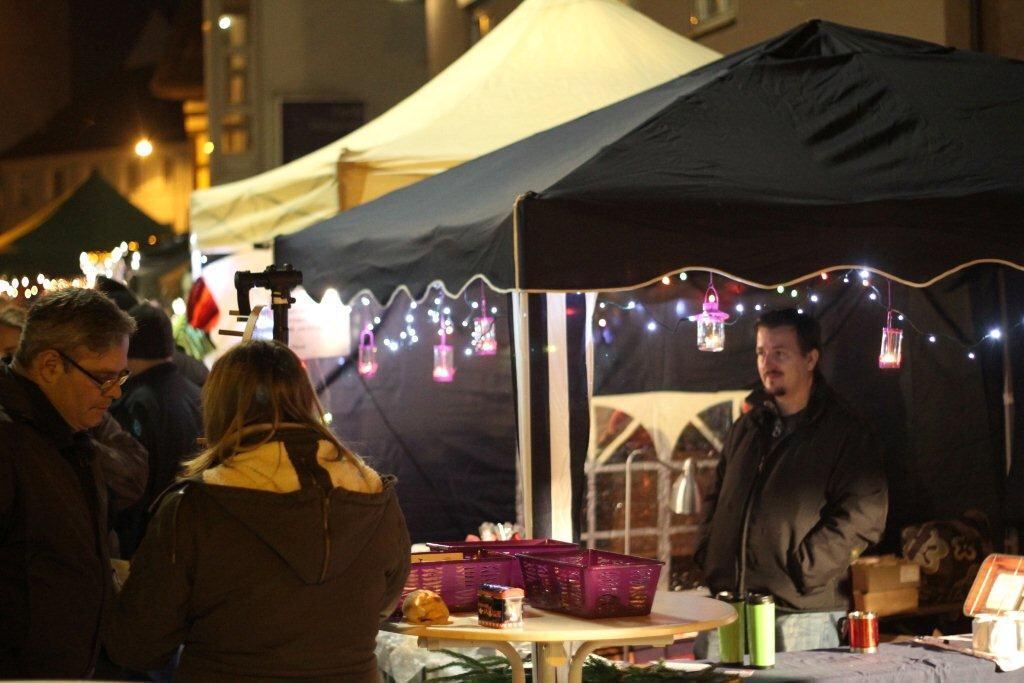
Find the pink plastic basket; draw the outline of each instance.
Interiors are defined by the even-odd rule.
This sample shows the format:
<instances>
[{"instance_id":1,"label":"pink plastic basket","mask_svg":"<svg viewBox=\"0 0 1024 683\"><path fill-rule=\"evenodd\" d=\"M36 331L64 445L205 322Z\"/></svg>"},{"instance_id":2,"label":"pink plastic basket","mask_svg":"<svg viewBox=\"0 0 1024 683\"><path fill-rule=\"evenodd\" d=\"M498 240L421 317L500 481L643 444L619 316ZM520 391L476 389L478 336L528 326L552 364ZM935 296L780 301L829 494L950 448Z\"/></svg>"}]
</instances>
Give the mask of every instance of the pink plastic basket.
<instances>
[{"instance_id":1,"label":"pink plastic basket","mask_svg":"<svg viewBox=\"0 0 1024 683\"><path fill-rule=\"evenodd\" d=\"M499 555L499 556L475 558L470 557L460 560L449 560L417 562L412 564L396 611L391 616L392 620L402 619L401 607L407 595L416 589L426 589L439 593L451 612L477 611L477 590L482 583L495 583L508 585L514 571L518 571L518 561L512 556Z\"/></svg>"},{"instance_id":2,"label":"pink plastic basket","mask_svg":"<svg viewBox=\"0 0 1024 683\"><path fill-rule=\"evenodd\" d=\"M642 616L650 613L663 563L655 560L596 550L579 550L574 552L519 555L528 604L536 608L560 611L586 618L599 618L623 616Z\"/></svg>"},{"instance_id":3,"label":"pink plastic basket","mask_svg":"<svg viewBox=\"0 0 1024 683\"><path fill-rule=\"evenodd\" d=\"M463 552L466 557L485 557L500 554L511 556L517 556L522 553L543 554L558 552L574 551L579 549L576 544L549 539L521 539L506 541L470 541L439 543L430 543L426 545L434 551ZM514 567L508 585L521 588L525 586L518 561Z\"/></svg>"}]
</instances>

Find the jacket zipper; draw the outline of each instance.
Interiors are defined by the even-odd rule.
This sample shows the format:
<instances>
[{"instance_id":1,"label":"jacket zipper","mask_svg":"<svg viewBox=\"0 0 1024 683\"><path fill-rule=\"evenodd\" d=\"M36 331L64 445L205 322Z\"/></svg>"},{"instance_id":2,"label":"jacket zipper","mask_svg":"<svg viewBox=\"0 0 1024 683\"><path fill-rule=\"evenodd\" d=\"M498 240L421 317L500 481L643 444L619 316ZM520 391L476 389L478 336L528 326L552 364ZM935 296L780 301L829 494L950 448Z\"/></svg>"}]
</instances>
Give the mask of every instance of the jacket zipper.
<instances>
[{"instance_id":1,"label":"jacket zipper","mask_svg":"<svg viewBox=\"0 0 1024 683\"><path fill-rule=\"evenodd\" d=\"M776 450L788 437L788 435L780 439L761 456L755 475L755 480L747 497L744 508L744 518L741 536L741 544L739 556L738 579L738 598L746 596L746 562L750 516L751 514L753 498L761 485L766 463Z\"/></svg>"}]
</instances>

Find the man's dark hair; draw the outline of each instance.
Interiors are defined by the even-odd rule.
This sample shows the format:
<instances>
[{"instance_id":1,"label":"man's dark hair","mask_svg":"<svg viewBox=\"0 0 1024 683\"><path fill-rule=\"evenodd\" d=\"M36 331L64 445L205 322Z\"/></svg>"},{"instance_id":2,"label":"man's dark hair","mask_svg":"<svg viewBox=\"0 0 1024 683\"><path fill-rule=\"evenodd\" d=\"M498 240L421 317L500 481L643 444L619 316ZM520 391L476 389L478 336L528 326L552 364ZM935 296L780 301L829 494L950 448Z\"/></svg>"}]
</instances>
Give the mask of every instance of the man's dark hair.
<instances>
[{"instance_id":1,"label":"man's dark hair","mask_svg":"<svg viewBox=\"0 0 1024 683\"><path fill-rule=\"evenodd\" d=\"M135 331L135 321L112 301L101 293L90 289L70 288L47 294L39 298L29 309L18 350L15 355L17 362L26 369L40 353L48 349L58 349L68 353L82 346L95 353L102 353L121 342Z\"/></svg>"},{"instance_id":2,"label":"man's dark hair","mask_svg":"<svg viewBox=\"0 0 1024 683\"><path fill-rule=\"evenodd\" d=\"M788 308L769 311L763 314L758 318L755 329L765 328L772 329L783 327L791 327L795 330L799 346L802 354L806 355L812 350L821 351L821 334L819 322L812 317L793 308Z\"/></svg>"}]
</instances>

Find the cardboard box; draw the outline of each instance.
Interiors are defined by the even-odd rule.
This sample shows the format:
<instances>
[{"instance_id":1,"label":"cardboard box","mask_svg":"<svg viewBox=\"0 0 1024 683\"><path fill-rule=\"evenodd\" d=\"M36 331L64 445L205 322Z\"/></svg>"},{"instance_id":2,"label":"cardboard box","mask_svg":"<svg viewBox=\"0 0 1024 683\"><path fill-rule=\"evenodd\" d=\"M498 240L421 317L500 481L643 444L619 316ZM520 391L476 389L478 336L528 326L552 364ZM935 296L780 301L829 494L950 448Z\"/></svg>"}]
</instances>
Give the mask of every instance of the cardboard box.
<instances>
[{"instance_id":1,"label":"cardboard box","mask_svg":"<svg viewBox=\"0 0 1024 683\"><path fill-rule=\"evenodd\" d=\"M920 566L913 562L891 555L872 557L862 557L852 563L851 568L853 590L865 593L886 592L920 586Z\"/></svg>"},{"instance_id":2,"label":"cardboard box","mask_svg":"<svg viewBox=\"0 0 1024 683\"><path fill-rule=\"evenodd\" d=\"M915 611L918 607L919 591L917 586L893 590L874 592L864 592L854 591L853 595L855 609L859 611L872 611L878 616L883 616Z\"/></svg>"}]
</instances>

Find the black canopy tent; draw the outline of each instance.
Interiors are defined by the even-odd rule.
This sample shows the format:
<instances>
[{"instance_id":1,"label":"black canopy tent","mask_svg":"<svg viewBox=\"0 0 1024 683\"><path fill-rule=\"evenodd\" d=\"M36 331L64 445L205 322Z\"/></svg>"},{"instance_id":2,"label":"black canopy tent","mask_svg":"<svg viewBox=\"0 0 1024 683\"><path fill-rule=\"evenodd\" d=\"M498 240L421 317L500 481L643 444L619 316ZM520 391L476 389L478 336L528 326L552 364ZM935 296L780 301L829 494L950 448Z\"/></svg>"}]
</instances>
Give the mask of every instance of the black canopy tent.
<instances>
[{"instance_id":1,"label":"black canopy tent","mask_svg":"<svg viewBox=\"0 0 1024 683\"><path fill-rule=\"evenodd\" d=\"M330 285L348 300L364 289L386 302L402 287L418 298L437 282L453 294L477 276L501 291L513 291L521 459L525 467L569 463L551 452L568 446L567 434L555 439L558 418L530 403L554 366L543 350L553 338L537 328L538 313L557 323L560 307L540 293L636 287L682 269L709 270L764 287L795 282L831 268L863 267L912 286L922 286L972 264L990 263L1024 268L1024 232L1017 229L1024 204L1024 141L1016 133L1024 112L1024 63L815 21L668 83L276 241L276 260L297 264L306 274L306 287L316 298ZM550 532L551 509L533 501L546 524L534 524L534 533ZM566 341L563 318L554 338Z\"/></svg>"},{"instance_id":2,"label":"black canopy tent","mask_svg":"<svg viewBox=\"0 0 1024 683\"><path fill-rule=\"evenodd\" d=\"M133 205L95 171L83 182L0 236L0 272L9 276L28 276L33 279L39 273L52 277L80 274L80 256L81 252L110 250L123 242L135 241L146 247L150 235L162 238L170 234L169 227L154 220Z\"/></svg>"}]
</instances>

